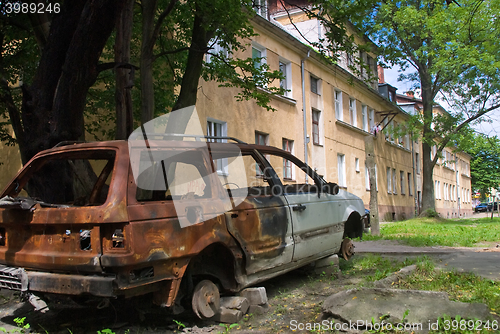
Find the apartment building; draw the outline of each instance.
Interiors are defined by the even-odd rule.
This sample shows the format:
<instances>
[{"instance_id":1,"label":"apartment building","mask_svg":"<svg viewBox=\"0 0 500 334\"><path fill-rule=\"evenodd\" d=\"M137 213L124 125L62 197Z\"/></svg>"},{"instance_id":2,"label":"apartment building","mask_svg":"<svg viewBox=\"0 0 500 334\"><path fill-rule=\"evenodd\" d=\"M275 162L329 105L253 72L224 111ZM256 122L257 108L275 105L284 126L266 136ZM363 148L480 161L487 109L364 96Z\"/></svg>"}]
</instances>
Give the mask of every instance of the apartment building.
<instances>
[{"instance_id":1,"label":"apartment building","mask_svg":"<svg viewBox=\"0 0 500 334\"><path fill-rule=\"evenodd\" d=\"M307 163L328 181L338 183L340 187L360 197L368 209L370 198L370 186L368 169L366 165L366 137L373 138L374 146L377 200L380 220L398 220L413 217L420 207L421 195L421 163L420 144L406 136L400 138L384 133L383 129L404 124L412 112L418 112L418 101L405 101L400 107L396 103L396 89L385 82L379 83L377 79L376 55L372 53L359 54L370 66L372 73L351 73L349 69L349 56L345 55L338 64L328 63L304 41L290 26L290 16L301 22L300 26L308 32L308 39L324 34L323 27L315 20L310 20L299 11L283 15L276 1L264 2L252 22L257 35L248 41L249 47L234 57L254 57L266 62L272 70L281 70L285 79L272 84L280 85L288 90L283 96L272 96L270 104L276 111L268 111L252 101L236 101L238 88L220 87L218 83L201 81L198 93L197 111L208 136L231 136L246 142L275 146L292 153ZM456 163L436 166L435 177L441 198L435 198L438 211L443 217L454 217L471 213L469 157L462 153L453 153ZM284 164L282 169L276 168L286 182L304 181L297 179L299 174ZM366 78L375 78L368 82Z\"/></svg>"}]
</instances>

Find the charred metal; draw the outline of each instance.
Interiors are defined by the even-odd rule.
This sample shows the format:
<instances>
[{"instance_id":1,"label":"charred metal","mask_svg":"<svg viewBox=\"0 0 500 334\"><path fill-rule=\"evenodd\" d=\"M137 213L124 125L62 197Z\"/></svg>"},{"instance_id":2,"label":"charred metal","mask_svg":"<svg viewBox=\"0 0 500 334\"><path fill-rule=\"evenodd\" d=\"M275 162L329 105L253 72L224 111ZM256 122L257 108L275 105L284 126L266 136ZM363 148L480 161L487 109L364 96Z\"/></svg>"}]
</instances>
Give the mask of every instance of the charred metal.
<instances>
[{"instance_id":1,"label":"charred metal","mask_svg":"<svg viewBox=\"0 0 500 334\"><path fill-rule=\"evenodd\" d=\"M147 152L133 141L113 141L62 146L39 153L22 169L2 192L0 202L0 288L24 291L38 308L45 309L41 300L45 295L84 296L91 298L128 298L152 293L152 303L177 309L192 307L200 317L210 317L220 292L230 293L336 253L348 258L353 254L352 242L345 238L362 236L364 206L359 198L339 189L336 184L326 182L311 168L289 153L273 147L235 143L207 143L203 146L194 145L192 141L149 141Z\"/></svg>"}]
</instances>

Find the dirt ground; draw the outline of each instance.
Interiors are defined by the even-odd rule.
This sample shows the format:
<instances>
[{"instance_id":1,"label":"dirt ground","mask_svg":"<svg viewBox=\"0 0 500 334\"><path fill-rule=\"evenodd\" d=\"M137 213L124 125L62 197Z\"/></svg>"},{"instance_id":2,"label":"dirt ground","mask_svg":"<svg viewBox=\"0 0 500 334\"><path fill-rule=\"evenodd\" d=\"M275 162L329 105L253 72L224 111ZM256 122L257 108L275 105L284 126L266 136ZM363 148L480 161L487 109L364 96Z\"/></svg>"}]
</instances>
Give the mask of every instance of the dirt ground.
<instances>
[{"instance_id":1,"label":"dirt ground","mask_svg":"<svg viewBox=\"0 0 500 334\"><path fill-rule=\"evenodd\" d=\"M0 325L8 330L15 326L15 318L26 317L25 323L29 323L33 331L52 334L59 333L96 333L105 329L110 329L116 333L161 333L225 333L228 325L224 326L214 322L197 320L191 313L173 316L160 309L145 309L140 307L141 303L138 299L125 303L114 303L108 307L100 310L94 307L54 309L47 314L43 314L33 311L33 307L28 303L19 302L17 295L2 289L0 300ZM361 278L354 278L342 277L340 271L329 276L323 273L317 274L307 270L300 269L270 280L260 285L266 287L270 308L266 313L261 315L256 314L246 315L238 327L232 328L231 332L273 333L290 332L291 321L304 322L316 321L321 316L321 303L329 296L342 290L354 287L360 282Z\"/></svg>"},{"instance_id":2,"label":"dirt ground","mask_svg":"<svg viewBox=\"0 0 500 334\"><path fill-rule=\"evenodd\" d=\"M174 316L162 309L153 309L141 305L150 305L150 296L144 301L137 299L112 303L107 307L99 309L94 306L83 308L54 308L47 314L35 313L31 304L19 302L17 295L4 290L0 291L0 326L10 330L15 326L15 318L26 317L25 323L29 323L33 332L54 334L71 333L75 334L84 333L134 333L148 334L153 333L225 333L229 332L233 333L291 333L295 324L317 322L321 321L322 310L321 306L328 296L341 291L364 285L366 276L374 274L373 270L350 276L337 270L331 274L318 273L305 269L299 269L267 281L260 285L266 288L270 309L264 314L248 314L236 325L224 325L211 321L200 321L190 312ZM394 255L388 256L394 260L403 261L410 255Z\"/></svg>"}]
</instances>

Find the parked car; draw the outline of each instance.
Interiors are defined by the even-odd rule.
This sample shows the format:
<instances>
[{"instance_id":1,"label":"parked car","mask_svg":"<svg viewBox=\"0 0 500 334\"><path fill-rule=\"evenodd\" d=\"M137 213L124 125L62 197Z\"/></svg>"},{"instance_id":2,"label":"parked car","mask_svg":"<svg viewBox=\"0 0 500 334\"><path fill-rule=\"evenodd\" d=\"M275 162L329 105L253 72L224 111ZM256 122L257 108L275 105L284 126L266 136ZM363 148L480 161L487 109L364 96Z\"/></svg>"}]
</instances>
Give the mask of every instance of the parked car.
<instances>
[{"instance_id":1,"label":"parked car","mask_svg":"<svg viewBox=\"0 0 500 334\"><path fill-rule=\"evenodd\" d=\"M487 203L483 203L485 202L481 203L480 203L477 205L476 206L474 210L476 211L474 212L482 212L491 211L491 206Z\"/></svg>"},{"instance_id":2,"label":"parked car","mask_svg":"<svg viewBox=\"0 0 500 334\"><path fill-rule=\"evenodd\" d=\"M154 304L179 310L189 307L201 318L210 318L218 311L220 293L234 293L249 286L334 254L348 258L353 255L353 247L349 238L362 237L365 209L360 198L324 181L314 170L286 151L268 146L212 142L150 140L145 148L144 142L129 140L67 145L40 152L19 172L1 194L0 209L0 287L20 291L39 309L54 296L100 301L104 299L125 298L149 294Z\"/></svg>"}]
</instances>

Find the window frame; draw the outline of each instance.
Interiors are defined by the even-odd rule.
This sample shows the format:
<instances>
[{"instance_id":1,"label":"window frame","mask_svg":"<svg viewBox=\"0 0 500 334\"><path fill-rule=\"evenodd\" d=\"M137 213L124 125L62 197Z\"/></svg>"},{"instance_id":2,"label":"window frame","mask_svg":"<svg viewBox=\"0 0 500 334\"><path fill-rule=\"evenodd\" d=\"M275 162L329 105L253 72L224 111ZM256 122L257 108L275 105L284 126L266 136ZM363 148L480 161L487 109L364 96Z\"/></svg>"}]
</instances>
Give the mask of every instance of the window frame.
<instances>
[{"instance_id":1,"label":"window frame","mask_svg":"<svg viewBox=\"0 0 500 334\"><path fill-rule=\"evenodd\" d=\"M338 178L338 183L339 187L347 188L347 178L346 171L345 154L339 153L337 153L337 158Z\"/></svg>"},{"instance_id":2,"label":"window frame","mask_svg":"<svg viewBox=\"0 0 500 334\"><path fill-rule=\"evenodd\" d=\"M220 137L227 137L227 122L208 117L207 120L207 136ZM222 159L220 164L214 165L218 175L228 175L228 159ZM214 129L214 125L220 125L220 131L221 135L214 135L209 131ZM218 139L216 138L214 139L207 139L208 142L219 142L223 143L228 141L222 138ZM210 128L210 123L212 125Z\"/></svg>"},{"instance_id":3,"label":"window frame","mask_svg":"<svg viewBox=\"0 0 500 334\"><path fill-rule=\"evenodd\" d=\"M321 130L320 125L321 115L321 111L317 109L313 108L312 109L312 130L313 144L316 145L321 145ZM317 117L314 116L316 115Z\"/></svg>"},{"instance_id":4,"label":"window frame","mask_svg":"<svg viewBox=\"0 0 500 334\"><path fill-rule=\"evenodd\" d=\"M342 91L340 90L335 89L334 91L335 111L335 115L337 120L343 121L343 115L342 96Z\"/></svg>"},{"instance_id":5,"label":"window frame","mask_svg":"<svg viewBox=\"0 0 500 334\"><path fill-rule=\"evenodd\" d=\"M357 116L356 103L356 99L354 98L349 98L349 107L350 123L352 126L357 127Z\"/></svg>"},{"instance_id":6,"label":"window frame","mask_svg":"<svg viewBox=\"0 0 500 334\"><path fill-rule=\"evenodd\" d=\"M291 181L295 180L295 172L294 165L291 161L284 158L283 161L283 180ZM282 149L287 152L293 155L294 145L294 141L286 138L282 138ZM289 173L286 171L289 170Z\"/></svg>"}]
</instances>

